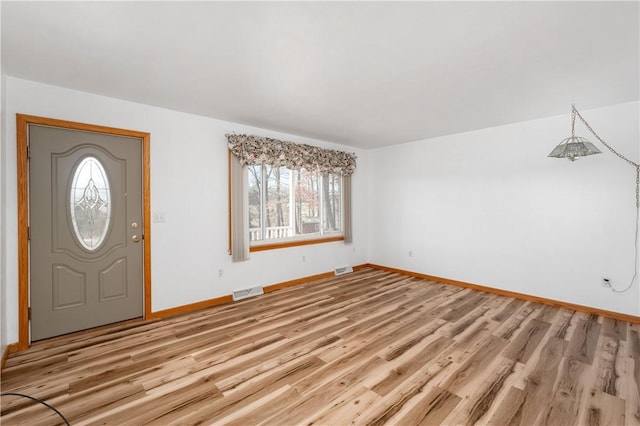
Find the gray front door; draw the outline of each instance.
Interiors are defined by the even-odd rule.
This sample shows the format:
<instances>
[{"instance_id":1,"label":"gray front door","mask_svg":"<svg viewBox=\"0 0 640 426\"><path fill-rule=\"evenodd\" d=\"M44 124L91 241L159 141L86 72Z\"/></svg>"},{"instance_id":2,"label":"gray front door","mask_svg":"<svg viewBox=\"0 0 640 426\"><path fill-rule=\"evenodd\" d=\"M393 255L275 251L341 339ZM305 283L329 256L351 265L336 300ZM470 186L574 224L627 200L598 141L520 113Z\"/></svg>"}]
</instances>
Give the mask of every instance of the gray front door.
<instances>
[{"instance_id":1,"label":"gray front door","mask_svg":"<svg viewBox=\"0 0 640 426\"><path fill-rule=\"evenodd\" d=\"M31 341L143 316L142 171L142 139L29 124L30 301L31 313Z\"/></svg>"}]
</instances>

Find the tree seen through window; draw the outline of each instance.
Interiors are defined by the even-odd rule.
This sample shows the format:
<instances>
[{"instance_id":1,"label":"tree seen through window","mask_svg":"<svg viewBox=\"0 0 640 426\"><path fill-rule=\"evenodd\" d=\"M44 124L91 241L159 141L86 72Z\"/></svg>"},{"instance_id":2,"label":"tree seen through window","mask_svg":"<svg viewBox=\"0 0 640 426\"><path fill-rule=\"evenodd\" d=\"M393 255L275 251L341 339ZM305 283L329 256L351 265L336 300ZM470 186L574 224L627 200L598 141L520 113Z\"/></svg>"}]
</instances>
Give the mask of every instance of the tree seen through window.
<instances>
[{"instance_id":1,"label":"tree seen through window","mask_svg":"<svg viewBox=\"0 0 640 426\"><path fill-rule=\"evenodd\" d=\"M250 165L248 169L249 225L250 242L288 238L300 235L321 235L341 232L341 188L342 176L335 174L322 174L317 171L304 169L293 170L283 167L273 167L265 165Z\"/></svg>"}]
</instances>

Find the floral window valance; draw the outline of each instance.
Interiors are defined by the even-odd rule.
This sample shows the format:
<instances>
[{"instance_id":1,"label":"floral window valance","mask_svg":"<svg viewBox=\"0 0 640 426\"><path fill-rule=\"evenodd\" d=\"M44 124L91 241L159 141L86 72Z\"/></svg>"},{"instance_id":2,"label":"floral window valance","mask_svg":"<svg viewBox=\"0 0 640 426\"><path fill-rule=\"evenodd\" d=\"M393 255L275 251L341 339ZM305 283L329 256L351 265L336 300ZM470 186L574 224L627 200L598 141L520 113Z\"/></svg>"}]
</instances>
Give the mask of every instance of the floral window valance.
<instances>
[{"instance_id":1,"label":"floral window valance","mask_svg":"<svg viewBox=\"0 0 640 426\"><path fill-rule=\"evenodd\" d=\"M228 144L230 150L238 159L241 165L264 164L277 167L286 167L293 170L302 168L309 169L317 169L321 172L336 173L348 176L354 173L356 165L356 158L355 154L334 150L326 149L304 144L300 144L264 137L249 135L227 134Z\"/></svg>"}]
</instances>

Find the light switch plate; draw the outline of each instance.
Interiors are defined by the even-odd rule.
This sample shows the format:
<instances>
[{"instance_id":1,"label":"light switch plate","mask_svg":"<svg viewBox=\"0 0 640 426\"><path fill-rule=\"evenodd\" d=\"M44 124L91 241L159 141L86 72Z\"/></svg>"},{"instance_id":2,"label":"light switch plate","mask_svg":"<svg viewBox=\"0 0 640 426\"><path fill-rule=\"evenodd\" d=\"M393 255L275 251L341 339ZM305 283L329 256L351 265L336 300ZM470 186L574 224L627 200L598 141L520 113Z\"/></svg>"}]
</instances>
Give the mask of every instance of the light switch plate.
<instances>
[{"instance_id":1,"label":"light switch plate","mask_svg":"<svg viewBox=\"0 0 640 426\"><path fill-rule=\"evenodd\" d=\"M161 212L154 212L153 215L153 222L156 223L164 223L166 219L165 218L165 213Z\"/></svg>"}]
</instances>

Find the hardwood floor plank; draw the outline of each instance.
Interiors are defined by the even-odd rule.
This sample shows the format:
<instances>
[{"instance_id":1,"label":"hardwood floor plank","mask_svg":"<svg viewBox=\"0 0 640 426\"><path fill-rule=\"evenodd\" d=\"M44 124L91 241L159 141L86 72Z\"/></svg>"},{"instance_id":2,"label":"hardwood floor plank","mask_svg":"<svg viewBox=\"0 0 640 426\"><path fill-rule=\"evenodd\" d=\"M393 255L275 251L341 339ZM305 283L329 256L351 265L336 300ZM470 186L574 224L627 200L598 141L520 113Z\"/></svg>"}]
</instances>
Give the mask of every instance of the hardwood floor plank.
<instances>
[{"instance_id":1,"label":"hardwood floor plank","mask_svg":"<svg viewBox=\"0 0 640 426\"><path fill-rule=\"evenodd\" d=\"M225 396L220 400L207 405L200 410L194 413L189 413L180 418L178 422L191 423L200 423L206 421L214 421L227 415L243 406L259 400L282 387L296 382L299 378L304 377L324 364L318 357L308 356L296 362L288 365L252 383L239 387Z\"/></svg>"},{"instance_id":2,"label":"hardwood floor plank","mask_svg":"<svg viewBox=\"0 0 640 426\"><path fill-rule=\"evenodd\" d=\"M327 362L333 361L337 359L350 359L356 356L366 355L365 351L376 351L396 341L398 335L411 332L422 323L421 313L418 308L414 308L407 312L402 309L392 311L385 315L377 317L377 321L362 323L346 329L335 334L341 338L342 342L337 342L321 350L317 351L318 356Z\"/></svg>"},{"instance_id":3,"label":"hardwood floor plank","mask_svg":"<svg viewBox=\"0 0 640 426\"><path fill-rule=\"evenodd\" d=\"M29 375L38 375L44 370L53 370L58 368L68 362L68 356L64 354L57 354L49 358L41 359L37 359L31 362L26 361L22 364L14 364L5 368L2 372L2 381L9 386L13 386L14 383L27 381Z\"/></svg>"},{"instance_id":4,"label":"hardwood floor plank","mask_svg":"<svg viewBox=\"0 0 640 426\"><path fill-rule=\"evenodd\" d=\"M368 409L379 397L376 393L363 386L357 386L342 394L332 405L328 406L316 416L312 417L308 424L309 426L314 425L341 425L349 422L354 423L361 417L362 413Z\"/></svg>"},{"instance_id":5,"label":"hardwood floor plank","mask_svg":"<svg viewBox=\"0 0 640 426\"><path fill-rule=\"evenodd\" d=\"M609 337L601 336L601 346L598 352L597 371L597 375L596 380L593 386L596 390L608 393L613 396L621 394L618 390L620 385L619 379L625 372L620 357L620 353L621 341Z\"/></svg>"},{"instance_id":6,"label":"hardwood floor plank","mask_svg":"<svg viewBox=\"0 0 640 426\"><path fill-rule=\"evenodd\" d=\"M222 391L226 392L251 379L302 356L317 352L323 348L332 344L340 340L338 336L329 334L352 323L347 320L334 323L331 327L323 328L307 335L301 336L296 339L289 339L282 345L278 347L217 370L216 374L218 378L216 382Z\"/></svg>"},{"instance_id":7,"label":"hardwood floor plank","mask_svg":"<svg viewBox=\"0 0 640 426\"><path fill-rule=\"evenodd\" d=\"M103 327L39 342L35 342L27 351L16 353L6 361L5 369L31 362L38 359L47 359L59 354L69 355L76 351L82 352L94 348L98 345L105 347L109 347L114 341L131 336L136 339L141 335L150 330L154 330L157 326L157 321L152 320L147 323L139 322L127 322L122 325L120 324Z\"/></svg>"},{"instance_id":8,"label":"hardwood floor plank","mask_svg":"<svg viewBox=\"0 0 640 426\"><path fill-rule=\"evenodd\" d=\"M430 381L440 374L452 362L445 358L427 364L397 386L394 392L388 394L371 405L354 424L379 425L383 425L402 409L405 404L417 395L419 395Z\"/></svg>"},{"instance_id":9,"label":"hardwood floor plank","mask_svg":"<svg viewBox=\"0 0 640 426\"><path fill-rule=\"evenodd\" d=\"M548 407L543 413L541 418L544 425L554 425L561 426L578 423L578 416L580 408L580 402L583 396L584 386L581 381L582 375L587 366L581 361L572 357L568 357L563 360L560 368L556 385L554 389L553 396Z\"/></svg>"},{"instance_id":10,"label":"hardwood floor plank","mask_svg":"<svg viewBox=\"0 0 640 426\"><path fill-rule=\"evenodd\" d=\"M601 325L596 322L592 321L579 320L576 328L571 338L566 355L583 363L591 365L593 361L598 340L600 335Z\"/></svg>"},{"instance_id":11,"label":"hardwood floor plank","mask_svg":"<svg viewBox=\"0 0 640 426\"><path fill-rule=\"evenodd\" d=\"M555 326L553 332L554 337L561 339L566 339L567 334L570 328L575 316L576 312L572 310L561 309L560 319Z\"/></svg>"},{"instance_id":12,"label":"hardwood floor plank","mask_svg":"<svg viewBox=\"0 0 640 426\"><path fill-rule=\"evenodd\" d=\"M594 389L588 393L585 406L578 424L593 426L617 426L627 424L625 418L625 401L609 394Z\"/></svg>"},{"instance_id":13,"label":"hardwood floor plank","mask_svg":"<svg viewBox=\"0 0 640 426\"><path fill-rule=\"evenodd\" d=\"M493 320L500 322L503 322L509 318L510 318L513 313L520 308L526 301L517 299L512 299L502 310L493 317Z\"/></svg>"},{"instance_id":14,"label":"hardwood floor plank","mask_svg":"<svg viewBox=\"0 0 640 426\"><path fill-rule=\"evenodd\" d=\"M627 323L616 319L608 318L603 318L603 328L602 333L606 336L617 340L626 341L627 331Z\"/></svg>"},{"instance_id":15,"label":"hardwood floor plank","mask_svg":"<svg viewBox=\"0 0 640 426\"><path fill-rule=\"evenodd\" d=\"M640 332L634 323L633 327L629 327L629 331L628 335L629 339L628 352L629 360L628 364L633 374L632 379L627 386L628 391L635 397L631 398L627 397L627 404L630 409L627 410L627 420L633 419L638 424L640 424Z\"/></svg>"},{"instance_id":16,"label":"hardwood floor plank","mask_svg":"<svg viewBox=\"0 0 640 426\"><path fill-rule=\"evenodd\" d=\"M460 403L462 398L436 386L422 398L410 409L404 415L397 417L397 424L402 425L408 425L425 426L445 424L444 421L449 415L452 410Z\"/></svg>"},{"instance_id":17,"label":"hardwood floor plank","mask_svg":"<svg viewBox=\"0 0 640 426\"><path fill-rule=\"evenodd\" d=\"M407 335L407 338L401 338L392 343L382 356L386 361L392 361L401 356L428 338L434 335L435 332L440 329L444 322L436 319L432 321L427 322L426 326L420 327L412 333Z\"/></svg>"},{"instance_id":18,"label":"hardwood floor plank","mask_svg":"<svg viewBox=\"0 0 640 426\"><path fill-rule=\"evenodd\" d=\"M340 397L349 388L360 384L364 377L384 366L385 361L377 357L374 357L361 364L347 371L321 386L317 387L303 395L301 399L293 404L288 404L281 411L277 413L270 419L266 419L263 423L270 424L308 424L311 420L310 413L322 412L324 408L332 405L339 404Z\"/></svg>"},{"instance_id":19,"label":"hardwood floor plank","mask_svg":"<svg viewBox=\"0 0 640 426\"><path fill-rule=\"evenodd\" d=\"M519 309L516 312L500 329L500 332L496 334L505 339L509 339L520 329L522 325L529 316L535 312L535 305L529 302L527 302Z\"/></svg>"},{"instance_id":20,"label":"hardwood floor plank","mask_svg":"<svg viewBox=\"0 0 640 426\"><path fill-rule=\"evenodd\" d=\"M448 306L447 307L451 310L441 317L447 321L456 321L460 319L482 303L487 300L487 296L470 291L463 295L462 295Z\"/></svg>"},{"instance_id":21,"label":"hardwood floor plank","mask_svg":"<svg viewBox=\"0 0 640 426\"><path fill-rule=\"evenodd\" d=\"M536 317L537 320L550 323L554 322L559 312L559 310L556 306L538 304L539 311Z\"/></svg>"},{"instance_id":22,"label":"hardwood floor plank","mask_svg":"<svg viewBox=\"0 0 640 426\"><path fill-rule=\"evenodd\" d=\"M536 424L542 410L547 407L553 396L553 391L562 359L568 343L564 340L553 337L548 340L537 358L534 370L526 376L524 391L526 395L522 406L518 409L522 412L518 416L521 420L520 424L524 426Z\"/></svg>"},{"instance_id":23,"label":"hardwood floor plank","mask_svg":"<svg viewBox=\"0 0 640 426\"><path fill-rule=\"evenodd\" d=\"M434 425L488 424L493 425L640 425L640 325L566 309L499 296L385 271L365 268L347 275L330 277L286 288L253 298L153 321L131 321L36 343L27 351L11 354L1 375L3 392L20 392L48 401L61 411L73 425L214 424L249 425L332 425L355 424ZM54 425L62 423L54 412L25 398L7 397L1 397L0 420L3 425Z\"/></svg>"},{"instance_id":24,"label":"hardwood floor plank","mask_svg":"<svg viewBox=\"0 0 640 426\"><path fill-rule=\"evenodd\" d=\"M415 323L411 322L398 328L393 324L387 329L376 335L372 335L368 339L356 341L352 345L339 342L339 347L336 347L336 356L322 357L328 364L294 385L301 394L308 393L319 385L331 380L336 376L349 369L364 363L376 353L394 341L396 336L413 328ZM345 347L349 350L344 351Z\"/></svg>"},{"instance_id":25,"label":"hardwood floor plank","mask_svg":"<svg viewBox=\"0 0 640 426\"><path fill-rule=\"evenodd\" d=\"M504 356L509 359L517 362L526 363L533 352L538 346L540 342L550 328L551 324L537 319L533 319L520 331L513 341L506 348Z\"/></svg>"},{"instance_id":26,"label":"hardwood floor plank","mask_svg":"<svg viewBox=\"0 0 640 426\"><path fill-rule=\"evenodd\" d=\"M228 416L224 417L219 420L220 424L224 424L228 426L236 426L257 425L265 419L273 416L276 412L280 411L282 406L288 405L300 400L302 398L297 391L288 385L286 385L263 398L245 406L242 409L232 413Z\"/></svg>"},{"instance_id":27,"label":"hardwood floor plank","mask_svg":"<svg viewBox=\"0 0 640 426\"><path fill-rule=\"evenodd\" d=\"M443 336L440 336L414 356L393 369L387 374L383 380L374 385L371 389L379 395L383 396L394 390L401 382L405 380L441 353L445 349L453 343L453 341Z\"/></svg>"},{"instance_id":28,"label":"hardwood floor plank","mask_svg":"<svg viewBox=\"0 0 640 426\"><path fill-rule=\"evenodd\" d=\"M513 386L509 388L505 397L496 411L487 424L496 426L507 425L526 425L523 421L523 407L528 393Z\"/></svg>"},{"instance_id":29,"label":"hardwood floor plank","mask_svg":"<svg viewBox=\"0 0 640 426\"><path fill-rule=\"evenodd\" d=\"M123 380L130 375L142 371L154 369L158 368L158 365L163 363L166 359L161 357L153 357L137 362L125 362L121 364L105 370L98 374L93 374L88 371L82 377L72 381L69 384L69 393L71 394L89 389L103 383L112 381Z\"/></svg>"},{"instance_id":30,"label":"hardwood floor plank","mask_svg":"<svg viewBox=\"0 0 640 426\"><path fill-rule=\"evenodd\" d=\"M445 327L443 330L443 333L446 329L447 337L454 338L458 335L463 333L471 326L478 323L477 322L480 318L484 317L489 310L489 308L477 307L466 315L459 318L457 322L453 323L450 327ZM472 307L474 305L468 305L468 307Z\"/></svg>"},{"instance_id":31,"label":"hardwood floor plank","mask_svg":"<svg viewBox=\"0 0 640 426\"><path fill-rule=\"evenodd\" d=\"M504 348L506 343L503 339L490 335L477 350L467 358L444 379L440 387L463 398L468 397L477 387L480 382L485 378L490 365Z\"/></svg>"},{"instance_id":32,"label":"hardwood floor plank","mask_svg":"<svg viewBox=\"0 0 640 426\"><path fill-rule=\"evenodd\" d=\"M88 413L83 417L78 416L75 421L79 424L131 424L134 415L136 424L145 424L158 422L177 413L183 413L186 407L191 412L194 408L222 398L222 393L205 378L185 383L180 387L165 393L159 392L145 394L136 399L121 402L102 413L93 411Z\"/></svg>"},{"instance_id":33,"label":"hardwood floor plank","mask_svg":"<svg viewBox=\"0 0 640 426\"><path fill-rule=\"evenodd\" d=\"M464 397L465 403L457 413L449 419L455 424L474 425L488 413L500 393L507 393L503 386L510 375L514 374L515 361L505 359L499 356L487 369L490 371L487 378L482 381L478 381L474 388L469 390L469 395Z\"/></svg>"}]
</instances>

